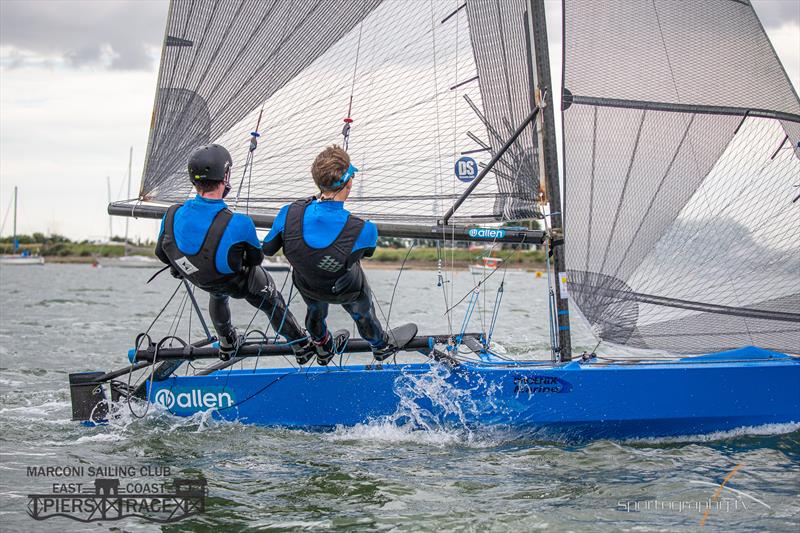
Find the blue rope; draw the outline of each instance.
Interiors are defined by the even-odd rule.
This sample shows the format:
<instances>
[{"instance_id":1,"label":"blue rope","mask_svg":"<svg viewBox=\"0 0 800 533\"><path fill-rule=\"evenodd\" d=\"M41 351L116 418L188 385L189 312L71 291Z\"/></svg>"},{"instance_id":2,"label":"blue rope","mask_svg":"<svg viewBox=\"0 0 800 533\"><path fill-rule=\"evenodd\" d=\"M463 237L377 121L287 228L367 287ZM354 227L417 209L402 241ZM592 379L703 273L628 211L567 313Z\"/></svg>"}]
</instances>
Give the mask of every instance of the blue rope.
<instances>
[{"instance_id":1,"label":"blue rope","mask_svg":"<svg viewBox=\"0 0 800 533\"><path fill-rule=\"evenodd\" d=\"M489 346L496 324L499 311L500 304L504 293L504 281L502 281L498 289L494 306L493 311L492 321L490 327L486 340L485 346Z\"/></svg>"},{"instance_id":2,"label":"blue rope","mask_svg":"<svg viewBox=\"0 0 800 533\"><path fill-rule=\"evenodd\" d=\"M479 295L479 290L477 291L473 290L472 295L469 301L468 306L461 328L460 332L455 338L456 344L454 348L456 350L459 344L460 344L468 326L469 321L474 311Z\"/></svg>"}]
</instances>

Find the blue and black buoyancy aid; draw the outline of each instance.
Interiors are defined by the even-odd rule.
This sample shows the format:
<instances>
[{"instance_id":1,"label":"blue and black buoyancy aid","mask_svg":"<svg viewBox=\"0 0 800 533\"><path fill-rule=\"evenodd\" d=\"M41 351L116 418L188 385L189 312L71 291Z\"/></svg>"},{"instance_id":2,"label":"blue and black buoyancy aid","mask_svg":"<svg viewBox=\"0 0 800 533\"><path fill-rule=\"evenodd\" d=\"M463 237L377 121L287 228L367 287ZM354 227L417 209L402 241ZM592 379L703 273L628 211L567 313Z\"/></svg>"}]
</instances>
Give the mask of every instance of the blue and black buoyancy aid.
<instances>
[{"instance_id":1,"label":"blue and black buoyancy aid","mask_svg":"<svg viewBox=\"0 0 800 533\"><path fill-rule=\"evenodd\" d=\"M222 209L216 213L210 225L200 248L195 254L184 254L178 247L175 239L174 228L174 217L181 205L173 205L168 210L164 220L164 228L162 236L162 248L173 267L184 277L200 288L206 290L213 290L228 285L237 278L237 273L225 274L220 273L216 266L216 257L220 242L233 215L229 208Z\"/></svg>"},{"instance_id":2,"label":"blue and black buoyancy aid","mask_svg":"<svg viewBox=\"0 0 800 533\"><path fill-rule=\"evenodd\" d=\"M349 215L342 230L329 246L322 248L314 248L308 245L303 237L304 213L313 198L295 201L288 209L283 234L283 249L286 257L293 267L293 280L300 293L309 298L330 303L346 303L356 298L362 290L364 275L359 262L352 259L352 251L355 243L364 228L365 222L356 216Z\"/></svg>"}]
</instances>

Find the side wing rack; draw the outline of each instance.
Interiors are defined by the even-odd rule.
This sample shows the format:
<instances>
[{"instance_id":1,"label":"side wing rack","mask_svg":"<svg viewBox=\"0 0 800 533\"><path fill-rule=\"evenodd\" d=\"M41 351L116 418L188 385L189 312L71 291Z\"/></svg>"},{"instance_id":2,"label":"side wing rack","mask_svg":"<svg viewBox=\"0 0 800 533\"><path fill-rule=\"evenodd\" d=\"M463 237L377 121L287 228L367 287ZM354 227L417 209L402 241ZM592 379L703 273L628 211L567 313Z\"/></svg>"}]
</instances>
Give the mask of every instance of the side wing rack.
<instances>
[{"instance_id":1,"label":"side wing rack","mask_svg":"<svg viewBox=\"0 0 800 533\"><path fill-rule=\"evenodd\" d=\"M492 227L457 225L419 225L376 222L380 236L389 237L454 241L500 243L525 244L540 244L544 242L545 232L541 230L533 230L515 227ZM107 212L111 215L126 216L138 218L161 219L166 212L169 206L164 204L144 203L136 201L122 201L109 204ZM277 215L257 213L251 213L250 216L258 228L267 229L271 227Z\"/></svg>"}]
</instances>

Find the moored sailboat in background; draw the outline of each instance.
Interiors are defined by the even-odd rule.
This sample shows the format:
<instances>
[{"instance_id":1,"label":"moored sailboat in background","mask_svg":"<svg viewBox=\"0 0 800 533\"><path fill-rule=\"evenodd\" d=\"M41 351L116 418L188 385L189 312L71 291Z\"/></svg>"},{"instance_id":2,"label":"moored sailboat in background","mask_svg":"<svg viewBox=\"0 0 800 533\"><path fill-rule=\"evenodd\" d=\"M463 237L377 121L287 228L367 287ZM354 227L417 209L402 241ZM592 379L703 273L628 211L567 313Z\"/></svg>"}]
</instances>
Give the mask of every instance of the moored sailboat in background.
<instances>
[{"instance_id":1,"label":"moored sailboat in background","mask_svg":"<svg viewBox=\"0 0 800 533\"><path fill-rule=\"evenodd\" d=\"M18 190L16 186L14 187L13 208L13 231L12 235L13 249L13 253L0 255L0 265L17 266L43 265L45 261L43 256L31 254L26 251L18 254L19 246L17 238L17 206Z\"/></svg>"},{"instance_id":2,"label":"moored sailboat in background","mask_svg":"<svg viewBox=\"0 0 800 533\"><path fill-rule=\"evenodd\" d=\"M383 236L436 240L440 266L431 284L442 297L450 331L417 335L403 349L428 358L403 364L258 368L259 358L291 356L291 349L266 329L256 329L230 362L216 362L187 376L173 373L186 362L218 357L210 333L195 343L144 331L129 354L130 366L114 371L71 374L74 419L99 420L107 415L106 398L155 403L181 417L209 410L218 418L266 425L319 428L357 424L389 416L408 405L445 424L502 426L566 438L617 438L698 434L764 424L800 422L800 336L800 212L791 197L800 166L800 103L751 6L746 1L712 0L704 2L564 0L563 77L564 187L560 184L551 76L543 0L470 0L456 4L369 0L344 4L279 1L270 5L207 0L171 3L140 198L109 205L112 214L156 218L191 193L185 170L186 155L196 146L213 141L230 147L236 161L245 161L236 203L261 227L269 227L282 204L313 192L305 170L322 144L340 141L362 165L352 200L356 214L375 220ZM547 257L551 360L507 356L492 348L501 300L472 333L481 282L458 301L447 267L447 250L458 241L545 246ZM578 310L600 341L579 355L572 345L570 313ZM248 147L239 140L256 123L274 137L256 153L256 130ZM543 231L501 227L501 223L535 218L545 221ZM614 344L645 350L640 357L614 356ZM367 342L357 338L346 345L348 354L368 352ZM426 393L421 382L449 392L445 402ZM137 386L117 381L136 371L143 373ZM539 183L547 184L546 206L540 200ZM232 369L245 361L256 361L253 368ZM456 309L465 313L462 320L449 320ZM509 260L493 274L501 279Z\"/></svg>"},{"instance_id":3,"label":"moored sailboat in background","mask_svg":"<svg viewBox=\"0 0 800 533\"><path fill-rule=\"evenodd\" d=\"M469 269L472 274L480 275L497 270L502 265L503 259L495 257L486 256L481 258L481 262L476 264L470 265Z\"/></svg>"},{"instance_id":4,"label":"moored sailboat in background","mask_svg":"<svg viewBox=\"0 0 800 533\"><path fill-rule=\"evenodd\" d=\"M129 220L126 219L125 226L123 256L119 257L99 257L95 259L99 266L106 267L133 268L160 268L164 266L158 259L153 256L137 255L129 255L129 243L128 239L129 235ZM127 196L130 197L131 193L132 165L132 157L133 147L131 147L129 153L128 178L128 191ZM111 222L109 228L109 241L111 238ZM110 196L110 184L108 190ZM109 197L109 204L111 200Z\"/></svg>"}]
</instances>

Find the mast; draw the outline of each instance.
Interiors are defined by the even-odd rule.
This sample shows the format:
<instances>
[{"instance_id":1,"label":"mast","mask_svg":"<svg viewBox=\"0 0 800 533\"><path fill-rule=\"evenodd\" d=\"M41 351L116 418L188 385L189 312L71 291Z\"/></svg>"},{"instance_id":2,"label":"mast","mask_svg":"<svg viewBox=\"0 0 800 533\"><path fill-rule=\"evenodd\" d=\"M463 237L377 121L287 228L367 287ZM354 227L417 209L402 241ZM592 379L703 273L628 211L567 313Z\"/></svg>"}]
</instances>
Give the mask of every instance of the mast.
<instances>
[{"instance_id":1,"label":"mast","mask_svg":"<svg viewBox=\"0 0 800 533\"><path fill-rule=\"evenodd\" d=\"M110 176L107 176L107 188L108 200L109 204L112 202ZM112 218L113 217L109 216L109 234L108 239L109 243L111 242L113 235L112 222Z\"/></svg>"},{"instance_id":2,"label":"mast","mask_svg":"<svg viewBox=\"0 0 800 533\"><path fill-rule=\"evenodd\" d=\"M15 254L18 248L17 237L17 186L14 187L13 216L13 236L12 240L13 246L13 251Z\"/></svg>"},{"instance_id":3,"label":"mast","mask_svg":"<svg viewBox=\"0 0 800 533\"><path fill-rule=\"evenodd\" d=\"M128 180L127 189L127 194L126 198L130 199L131 191L132 160L132 154L133 148L131 145L129 152ZM126 218L125 226L124 249L124 255L127 256L128 248L129 218Z\"/></svg>"},{"instance_id":4,"label":"mast","mask_svg":"<svg viewBox=\"0 0 800 533\"><path fill-rule=\"evenodd\" d=\"M557 327L558 341L558 354L560 361L571 361L571 343L568 296L566 288L566 269L563 224L557 149L553 105L553 88L550 73L549 55L544 0L530 0L530 9L528 13L528 27L529 41L533 49L533 73L535 90L543 112L539 114L537 127L539 139L541 168L546 186L550 215L551 248L554 267L558 280L555 284L555 297L556 317L552 318Z\"/></svg>"}]
</instances>

